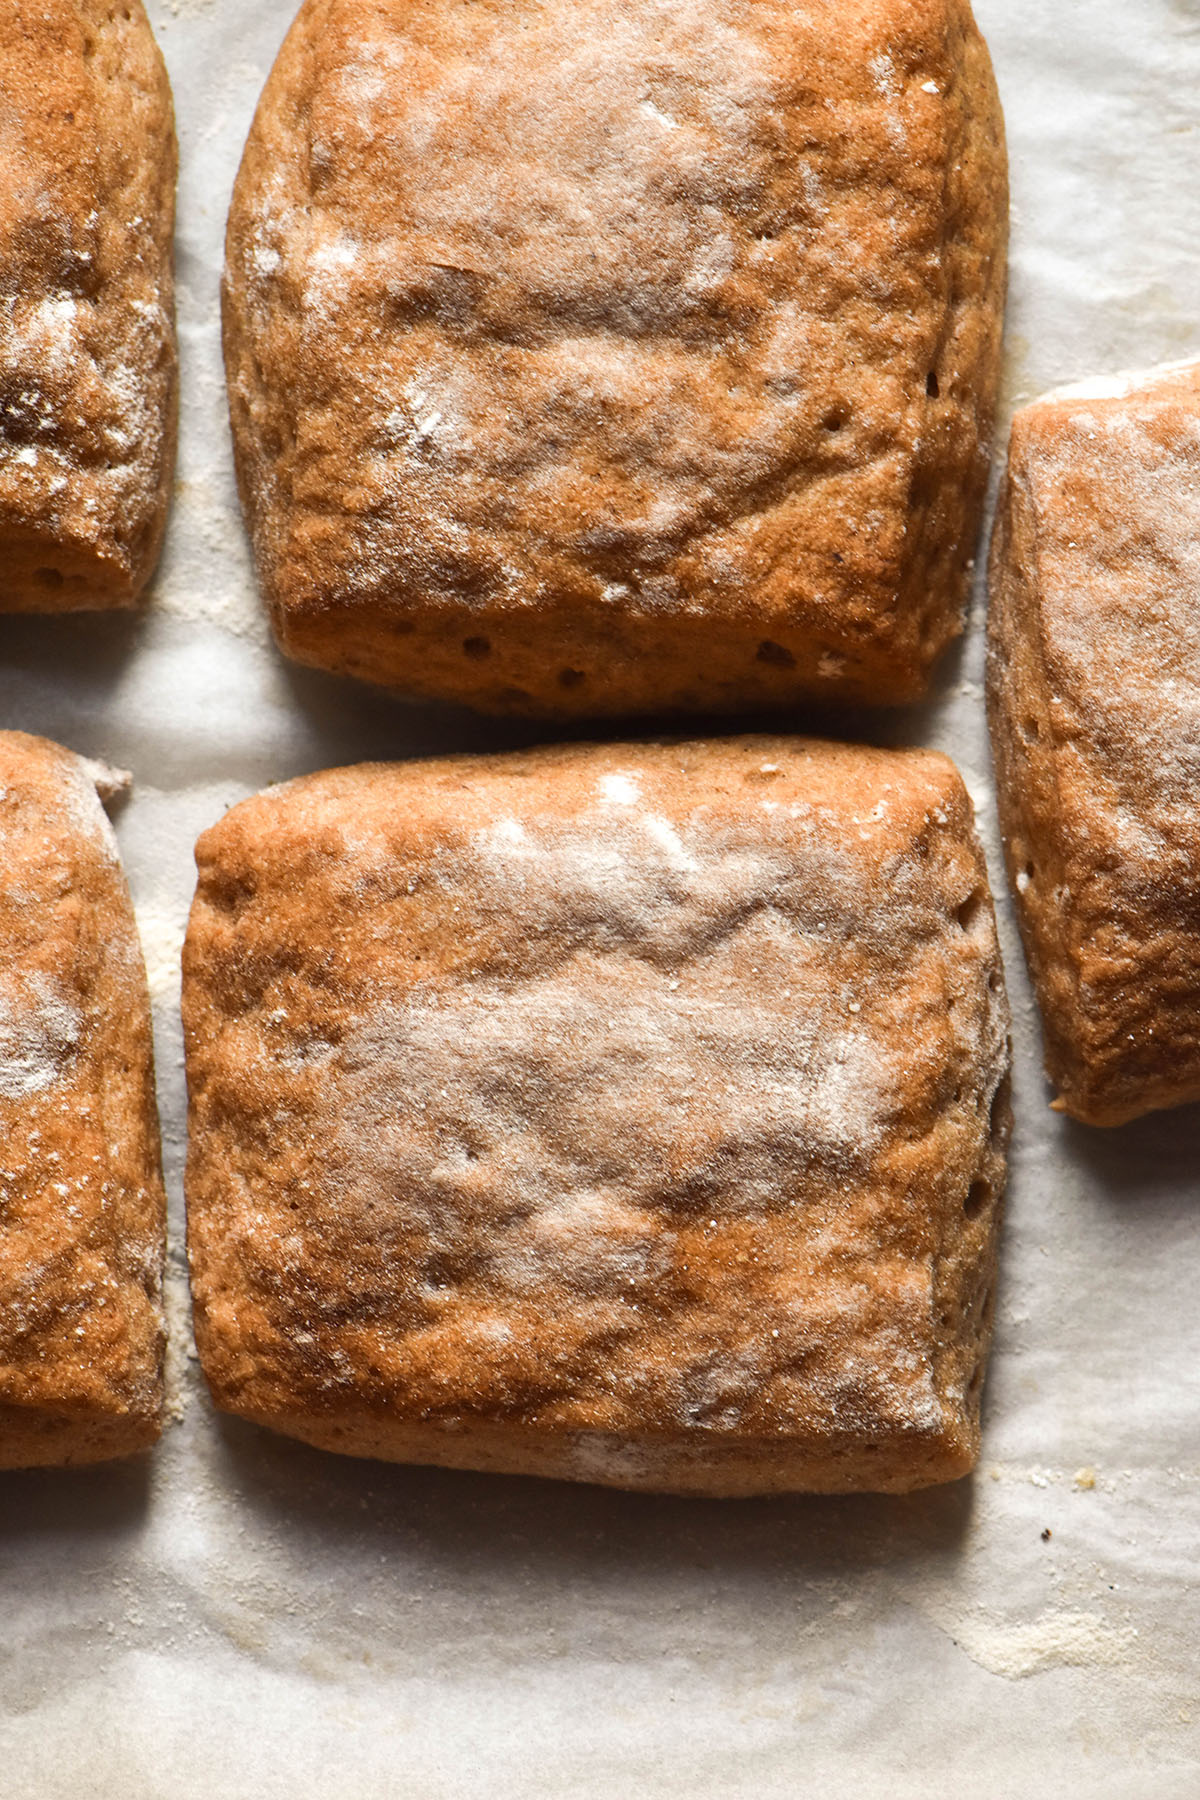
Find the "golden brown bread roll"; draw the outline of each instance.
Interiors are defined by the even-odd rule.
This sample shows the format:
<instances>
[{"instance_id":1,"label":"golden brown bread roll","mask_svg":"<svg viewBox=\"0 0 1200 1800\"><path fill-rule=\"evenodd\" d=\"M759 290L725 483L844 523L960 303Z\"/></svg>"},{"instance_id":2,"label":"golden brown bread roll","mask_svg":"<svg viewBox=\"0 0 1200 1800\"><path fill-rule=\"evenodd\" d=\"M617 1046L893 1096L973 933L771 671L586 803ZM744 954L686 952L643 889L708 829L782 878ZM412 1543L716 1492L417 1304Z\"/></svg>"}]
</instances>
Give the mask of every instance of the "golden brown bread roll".
<instances>
[{"instance_id":1,"label":"golden brown bread roll","mask_svg":"<svg viewBox=\"0 0 1200 1800\"><path fill-rule=\"evenodd\" d=\"M190 1099L189 1238L198 1349L218 1405L324 1448L364 1455L702 1494L909 1489L963 1475L975 1460L1008 1124L1006 1010L986 873L961 780L943 756L753 737L725 742L589 746L345 769L289 783L237 806L198 843L199 884L185 950L184 1005Z\"/></svg>"},{"instance_id":2,"label":"golden brown bread roll","mask_svg":"<svg viewBox=\"0 0 1200 1800\"><path fill-rule=\"evenodd\" d=\"M0 742L0 1468L91 1462L132 1452L156 1440L161 1427L163 1326L159 1303L165 1222L146 980L131 907L111 831L96 793L97 767L42 739L5 731Z\"/></svg>"},{"instance_id":3,"label":"golden brown bread roll","mask_svg":"<svg viewBox=\"0 0 1200 1800\"><path fill-rule=\"evenodd\" d=\"M171 256L176 157L170 85L140 0L5 0L0 9L0 611L60 611L133 605L154 569L164 530L173 461L177 401Z\"/></svg>"},{"instance_id":4,"label":"golden brown bread roll","mask_svg":"<svg viewBox=\"0 0 1200 1800\"><path fill-rule=\"evenodd\" d=\"M990 709L1001 821L1023 937L1043 1016L1047 1070L1063 1110L1092 1125L1118 1125L1151 1110L1200 1099L1200 821L1196 799L1200 768L1200 364L1063 391L1021 411L1015 419L991 562Z\"/></svg>"},{"instance_id":5,"label":"golden brown bread roll","mask_svg":"<svg viewBox=\"0 0 1200 1800\"><path fill-rule=\"evenodd\" d=\"M977 533L1000 352L1008 217L1003 125L989 60L966 0L511 0L475 7L444 0L307 0L261 98L234 195L227 243L225 346L238 473L263 585L281 646L300 661L491 711L581 716L787 703L801 696L892 703L921 694L934 660L956 631Z\"/></svg>"}]
</instances>

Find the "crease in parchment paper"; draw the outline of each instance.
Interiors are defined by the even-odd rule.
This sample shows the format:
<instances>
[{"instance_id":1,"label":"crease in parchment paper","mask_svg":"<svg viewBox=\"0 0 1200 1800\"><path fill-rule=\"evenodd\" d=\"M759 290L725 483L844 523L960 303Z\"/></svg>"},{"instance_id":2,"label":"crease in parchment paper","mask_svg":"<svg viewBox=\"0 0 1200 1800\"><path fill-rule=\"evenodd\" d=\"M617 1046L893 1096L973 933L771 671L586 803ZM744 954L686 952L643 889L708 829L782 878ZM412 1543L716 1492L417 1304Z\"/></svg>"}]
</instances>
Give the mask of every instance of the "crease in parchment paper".
<instances>
[{"instance_id":1,"label":"crease in parchment paper","mask_svg":"<svg viewBox=\"0 0 1200 1800\"><path fill-rule=\"evenodd\" d=\"M272 647L237 506L220 356L219 290L226 205L257 95L299 0L147 0L173 80L181 143L178 262L183 394L178 481L163 564L146 610L134 619L0 620L0 722L50 736L134 775L114 820L141 923L152 992L171 1218L169 1430L154 1457L108 1470L0 1478L0 1791L32 1800L358 1800L798 1800L929 1800L1088 1793L1101 1800L1193 1800L1200 1791L1200 1585L1193 1579L1200 1532L1200 1313L1194 1294L1200 1246L1200 1108L1101 1136L1049 1114L1039 1033L999 854L982 692L986 546L980 546L968 634L947 658L929 705L860 721L859 736L941 747L968 771L995 887L1014 1021L1016 1123L981 1471L972 1482L910 1498L693 1503L334 1459L215 1415L194 1357L184 1262L185 1089L177 1002L179 946L195 879L194 838L245 793L325 766L512 743L512 731L285 664ZM975 0L1007 111L1014 198L1011 294L997 466L1012 405L1057 385L1199 354L1200 0Z\"/></svg>"}]
</instances>

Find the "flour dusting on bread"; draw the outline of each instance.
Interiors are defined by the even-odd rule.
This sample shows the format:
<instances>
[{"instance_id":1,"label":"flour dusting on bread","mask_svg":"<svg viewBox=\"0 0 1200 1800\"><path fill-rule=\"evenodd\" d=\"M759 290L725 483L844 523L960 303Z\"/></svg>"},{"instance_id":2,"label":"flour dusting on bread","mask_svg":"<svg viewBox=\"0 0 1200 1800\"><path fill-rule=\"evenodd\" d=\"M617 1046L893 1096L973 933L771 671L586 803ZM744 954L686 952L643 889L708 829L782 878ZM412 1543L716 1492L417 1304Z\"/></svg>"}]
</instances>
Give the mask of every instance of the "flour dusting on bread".
<instances>
[{"instance_id":1,"label":"flour dusting on bread","mask_svg":"<svg viewBox=\"0 0 1200 1800\"><path fill-rule=\"evenodd\" d=\"M46 976L35 973L23 981L7 970L0 979L0 1096L10 1099L23 1099L52 1085L61 1077L79 1041L81 1022L78 1010Z\"/></svg>"},{"instance_id":2,"label":"flour dusting on bread","mask_svg":"<svg viewBox=\"0 0 1200 1800\"><path fill-rule=\"evenodd\" d=\"M345 770L290 783L232 810L199 844L200 883L183 960L190 1091L189 1218L199 1349L219 1403L337 1449L575 1475L614 1437L634 1446L610 1478L713 1492L913 1485L965 1468L974 1442L1006 1130L1006 1020L986 878L961 783L943 758L767 739L681 745L604 745Z\"/></svg>"},{"instance_id":3,"label":"flour dusting on bread","mask_svg":"<svg viewBox=\"0 0 1200 1800\"><path fill-rule=\"evenodd\" d=\"M139 0L117 8L97 0L7 0L0 21L0 88L6 98L0 125L0 611L52 611L133 604L152 571L163 532L174 445L176 384L171 257L174 207L175 150L168 79Z\"/></svg>"},{"instance_id":4,"label":"flour dusting on bread","mask_svg":"<svg viewBox=\"0 0 1200 1800\"><path fill-rule=\"evenodd\" d=\"M1195 797L1200 777L1200 364L1149 371L1142 386L1123 378L1059 391L1016 415L992 559L990 702L1001 814L1010 874L1046 1026L1048 1068L1067 1109L1090 1123L1120 1123L1150 1109L1200 1098L1200 936L1196 927L1200 846Z\"/></svg>"},{"instance_id":5,"label":"flour dusting on bread","mask_svg":"<svg viewBox=\"0 0 1200 1800\"><path fill-rule=\"evenodd\" d=\"M285 649L303 660L499 711L589 715L791 701L817 689L882 700L913 696L958 622L982 492L999 353L1006 233L1004 136L987 54L964 0L868 0L847 10L780 0L596 0L462 7L445 0L312 0L300 11L261 98L230 209L225 282L225 348L239 480L274 625Z\"/></svg>"},{"instance_id":6,"label":"flour dusting on bread","mask_svg":"<svg viewBox=\"0 0 1200 1800\"><path fill-rule=\"evenodd\" d=\"M150 1444L160 1432L162 1329L159 1295L165 1219L146 989L129 898L96 788L97 767L40 738L3 731L0 747L0 1468L94 1461L131 1452Z\"/></svg>"}]
</instances>

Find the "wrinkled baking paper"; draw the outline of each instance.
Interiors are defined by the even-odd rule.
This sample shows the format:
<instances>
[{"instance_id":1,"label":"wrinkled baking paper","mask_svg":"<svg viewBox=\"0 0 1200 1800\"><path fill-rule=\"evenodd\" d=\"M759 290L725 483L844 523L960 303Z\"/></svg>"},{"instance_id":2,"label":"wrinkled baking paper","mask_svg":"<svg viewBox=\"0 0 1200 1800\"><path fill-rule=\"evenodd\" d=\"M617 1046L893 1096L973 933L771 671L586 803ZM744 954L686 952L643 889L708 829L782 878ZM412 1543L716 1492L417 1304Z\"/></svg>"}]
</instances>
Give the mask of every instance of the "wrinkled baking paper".
<instances>
[{"instance_id":1,"label":"wrinkled baking paper","mask_svg":"<svg viewBox=\"0 0 1200 1800\"><path fill-rule=\"evenodd\" d=\"M345 1462L213 1416L190 1347L180 1240L184 1089L178 1021L178 953L193 881L193 837L231 803L268 782L348 760L520 742L531 736L286 666L271 649L255 595L233 487L218 349L218 274L225 205L254 103L293 8L288 0L150 0L175 87L182 146L179 289L184 385L179 480L166 558L144 619L0 620L0 718L132 771L136 784L116 823L136 898L153 988L172 1209L172 1427L153 1459L85 1474L0 1475L0 1792L17 1800L333 1800L337 1797L656 1800L1043 1795L1169 1800L1200 1795L1199 1593L1192 1578L1200 1537L1199 1108L1100 1136L1051 1115L1011 910L1001 918L1015 1011L1017 1132L982 1466L974 1481L909 1499L683 1503L543 1483ZM1200 0L978 0L1007 110L1012 155L1014 249L1005 408L1069 379L1200 353ZM981 698L981 612L932 705L900 729L957 757L979 807L996 883L1001 881Z\"/></svg>"}]
</instances>

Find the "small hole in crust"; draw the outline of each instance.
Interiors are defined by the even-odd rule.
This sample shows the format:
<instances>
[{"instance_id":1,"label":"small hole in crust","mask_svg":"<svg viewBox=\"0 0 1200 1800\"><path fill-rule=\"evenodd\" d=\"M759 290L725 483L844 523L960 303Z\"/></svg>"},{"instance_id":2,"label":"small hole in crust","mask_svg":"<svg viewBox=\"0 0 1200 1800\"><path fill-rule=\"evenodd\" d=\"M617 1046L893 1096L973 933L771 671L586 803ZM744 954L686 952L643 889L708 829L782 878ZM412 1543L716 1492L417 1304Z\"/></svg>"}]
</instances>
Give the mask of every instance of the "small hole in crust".
<instances>
[{"instance_id":1,"label":"small hole in crust","mask_svg":"<svg viewBox=\"0 0 1200 1800\"><path fill-rule=\"evenodd\" d=\"M956 914L957 922L964 932L970 932L976 922L984 903L984 894L980 887L971 892L958 908Z\"/></svg>"},{"instance_id":2,"label":"small hole in crust","mask_svg":"<svg viewBox=\"0 0 1200 1800\"><path fill-rule=\"evenodd\" d=\"M925 385L927 396L931 398L936 399L940 397L940 384L936 371L930 371L927 376Z\"/></svg>"},{"instance_id":3,"label":"small hole in crust","mask_svg":"<svg viewBox=\"0 0 1200 1800\"><path fill-rule=\"evenodd\" d=\"M782 668L794 668L795 659L791 652L781 645L771 640L764 640L759 644L756 654L756 661Z\"/></svg>"},{"instance_id":4,"label":"small hole in crust","mask_svg":"<svg viewBox=\"0 0 1200 1800\"><path fill-rule=\"evenodd\" d=\"M480 660L486 658L491 652L491 644L489 638L482 636L473 636L464 640L462 646L464 654L471 659Z\"/></svg>"},{"instance_id":5,"label":"small hole in crust","mask_svg":"<svg viewBox=\"0 0 1200 1800\"><path fill-rule=\"evenodd\" d=\"M558 684L565 689L574 689L587 680L586 672L565 666L558 674Z\"/></svg>"},{"instance_id":6,"label":"small hole in crust","mask_svg":"<svg viewBox=\"0 0 1200 1800\"><path fill-rule=\"evenodd\" d=\"M992 1199L992 1188L990 1183L981 1177L973 1182L964 1200L964 1215L969 1220L974 1220L980 1217Z\"/></svg>"},{"instance_id":7,"label":"small hole in crust","mask_svg":"<svg viewBox=\"0 0 1200 1800\"><path fill-rule=\"evenodd\" d=\"M848 420L848 412L840 406L828 410L821 421L822 429L830 433L838 433L844 428Z\"/></svg>"},{"instance_id":8,"label":"small hole in crust","mask_svg":"<svg viewBox=\"0 0 1200 1800\"><path fill-rule=\"evenodd\" d=\"M1037 743L1040 739L1040 728L1037 720L1033 716L1028 716L1021 721L1020 733L1025 743Z\"/></svg>"},{"instance_id":9,"label":"small hole in crust","mask_svg":"<svg viewBox=\"0 0 1200 1800\"><path fill-rule=\"evenodd\" d=\"M61 589L66 579L60 570L50 567L45 567L35 570L34 579L42 586L49 589Z\"/></svg>"}]
</instances>

